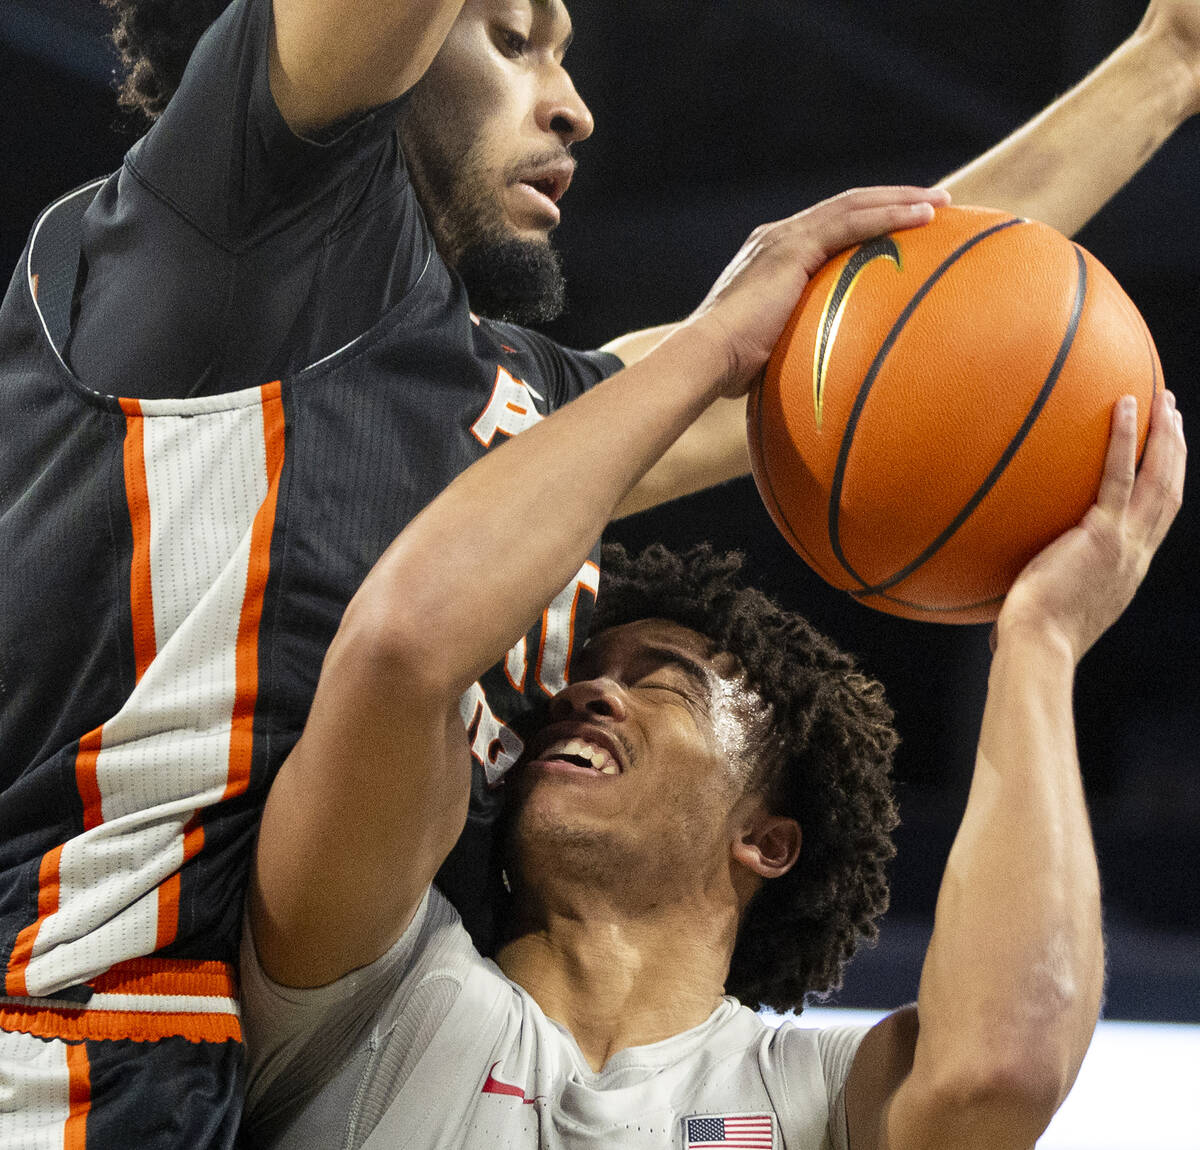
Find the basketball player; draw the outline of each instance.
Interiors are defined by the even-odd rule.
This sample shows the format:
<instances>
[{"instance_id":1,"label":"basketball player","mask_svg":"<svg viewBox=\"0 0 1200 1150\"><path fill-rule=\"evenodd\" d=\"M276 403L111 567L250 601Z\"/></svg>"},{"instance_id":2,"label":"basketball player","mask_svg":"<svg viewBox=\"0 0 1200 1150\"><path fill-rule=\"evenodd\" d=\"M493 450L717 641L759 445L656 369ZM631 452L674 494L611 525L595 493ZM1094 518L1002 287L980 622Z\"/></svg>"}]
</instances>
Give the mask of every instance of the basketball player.
<instances>
[{"instance_id":1,"label":"basketball player","mask_svg":"<svg viewBox=\"0 0 1200 1150\"><path fill-rule=\"evenodd\" d=\"M16 1083L0 1116L0 1145L27 1145L38 1131L85 1132L92 1145L228 1145L237 1119L239 1031L231 968L247 854L267 784L303 727L323 654L349 598L389 540L455 473L620 366L611 353L573 353L511 323L480 319L433 241L454 214L437 203L439 152L414 124L404 130L413 173L429 197L422 215L392 123L405 118L404 94L438 57L422 107L459 119L462 156L495 225L473 255L441 242L486 300L474 263L536 301L554 293L547 238L571 172L570 146L591 132L591 118L561 66L570 24L558 0L520 0L511 24L493 1L237 0L206 33L184 77L154 71L161 53L182 63L212 15L184 2L128 8L129 49L150 52L138 76L174 98L117 175L65 197L40 218L0 317L0 525L0 603L15 641L4 649L0 742L6 747L0 822L0 923L8 995L0 1009L0 1072ZM496 801L489 787L515 761L521 742L503 719L562 687L575 634L584 630L598 570L584 562L523 643L464 697L462 710L479 770L472 831L444 881L483 938L489 922L478 879ZM724 417L626 507L647 504L745 469L741 427ZM1087 89L1142 108L1155 140L1167 131L1128 86L1180 38L1163 23ZM491 305L499 314L524 315L510 298ZM1076 116L1070 103L1042 139Z\"/></svg>"},{"instance_id":2,"label":"basketball player","mask_svg":"<svg viewBox=\"0 0 1200 1150\"><path fill-rule=\"evenodd\" d=\"M887 775L895 738L879 688L798 618L731 584L732 563L705 553L680 559L660 549L619 567L602 589L597 626L513 772L509 931L492 962L482 958L432 880L467 818L472 762L459 717L459 695L535 619L642 473L705 405L749 385L786 313L776 243L746 250L744 268L648 357L471 466L411 522L363 582L330 646L306 728L275 780L261 822L243 951L252 1134L266 1148L649 1147L1029 1148L1070 1090L1098 1016L1103 980L1099 884L1074 742L1071 696L1076 663L1129 603L1181 502L1186 450L1172 395L1157 398L1141 471L1136 473L1136 403L1118 402L1099 497L1082 522L1031 561L1000 611L975 777L944 878L917 1002L869 1030L772 1031L726 991L778 1008L801 1007L806 992L828 988L887 900L882 869L895 816ZM848 201L824 203L800 218L820 248L840 244ZM731 362L718 335L733 326L748 354ZM474 534L481 500L494 509L482 541Z\"/></svg>"}]
</instances>

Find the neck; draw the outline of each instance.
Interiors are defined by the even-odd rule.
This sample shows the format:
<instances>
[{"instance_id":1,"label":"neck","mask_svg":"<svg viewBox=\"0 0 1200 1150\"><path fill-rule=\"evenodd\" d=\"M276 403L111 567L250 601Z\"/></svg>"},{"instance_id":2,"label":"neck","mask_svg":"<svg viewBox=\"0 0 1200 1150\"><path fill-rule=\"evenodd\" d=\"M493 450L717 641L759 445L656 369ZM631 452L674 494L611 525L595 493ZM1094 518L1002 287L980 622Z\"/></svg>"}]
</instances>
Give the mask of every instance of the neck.
<instances>
[{"instance_id":1,"label":"neck","mask_svg":"<svg viewBox=\"0 0 1200 1150\"><path fill-rule=\"evenodd\" d=\"M736 935L737 907L731 902L715 906L710 898L676 900L633 911L598 892L586 891L572 899L556 900L540 908L535 924L501 947L495 959L505 974L528 991L546 1014L569 1029L592 1068L599 1071L617 1051L662 1040L704 1022L720 1002Z\"/></svg>"}]
</instances>

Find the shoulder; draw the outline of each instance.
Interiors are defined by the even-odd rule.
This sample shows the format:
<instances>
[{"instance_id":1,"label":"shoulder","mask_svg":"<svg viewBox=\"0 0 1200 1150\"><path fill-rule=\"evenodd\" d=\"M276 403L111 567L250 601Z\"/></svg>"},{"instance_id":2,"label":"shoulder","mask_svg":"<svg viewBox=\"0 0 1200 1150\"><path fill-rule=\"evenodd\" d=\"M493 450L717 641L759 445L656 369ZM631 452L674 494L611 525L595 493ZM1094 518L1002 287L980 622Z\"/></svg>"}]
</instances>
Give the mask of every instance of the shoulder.
<instances>
[{"instance_id":1,"label":"shoulder","mask_svg":"<svg viewBox=\"0 0 1200 1150\"><path fill-rule=\"evenodd\" d=\"M550 410L557 408L621 369L624 365L616 355L603 350L589 351L568 348L542 333L518 325L482 319L479 326L491 334L501 348L508 350L516 362L522 380L545 389Z\"/></svg>"},{"instance_id":2,"label":"shoulder","mask_svg":"<svg viewBox=\"0 0 1200 1150\"><path fill-rule=\"evenodd\" d=\"M244 933L241 961L243 1018L247 1055L247 1110L249 1126L264 1136L302 1109L315 1122L328 1112L349 1078L373 1077L380 1071L371 1052L395 1048L406 1063L417 1063L425 1054L424 1046L412 1040L418 1029L429 1044L461 997L464 986L490 967L473 947L455 910L431 887L404 934L381 958L323 987L299 990L272 982L259 965L249 922ZM498 971L492 980L499 989L508 990Z\"/></svg>"},{"instance_id":3,"label":"shoulder","mask_svg":"<svg viewBox=\"0 0 1200 1150\"><path fill-rule=\"evenodd\" d=\"M794 1133L798 1145L824 1145L822 1139L828 1138L831 1147L843 1147L846 1143L845 1086L858 1049L869 1028L865 1026L835 1026L815 1028L786 1021L771 1030L764 1040L761 1053L764 1078L772 1097L776 1099L781 1125Z\"/></svg>"}]
</instances>

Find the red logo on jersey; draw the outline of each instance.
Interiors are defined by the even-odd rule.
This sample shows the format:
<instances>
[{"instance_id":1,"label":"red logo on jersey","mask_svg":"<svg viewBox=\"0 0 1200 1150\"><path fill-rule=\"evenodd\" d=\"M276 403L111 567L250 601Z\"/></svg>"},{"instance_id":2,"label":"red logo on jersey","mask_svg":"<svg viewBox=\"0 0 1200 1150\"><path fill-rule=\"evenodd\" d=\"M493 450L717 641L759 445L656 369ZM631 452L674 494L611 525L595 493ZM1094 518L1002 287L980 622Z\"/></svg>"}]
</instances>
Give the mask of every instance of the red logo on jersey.
<instances>
[{"instance_id":1,"label":"red logo on jersey","mask_svg":"<svg viewBox=\"0 0 1200 1150\"><path fill-rule=\"evenodd\" d=\"M531 1099L526 1097L522 1087L502 1082L494 1078L493 1074L495 1067L500 1064L498 1060L490 1068L486 1079L483 1085L481 1093L489 1093L513 1096L521 1099L524 1104L529 1105L534 1103L542 1096L536 1096Z\"/></svg>"}]
</instances>

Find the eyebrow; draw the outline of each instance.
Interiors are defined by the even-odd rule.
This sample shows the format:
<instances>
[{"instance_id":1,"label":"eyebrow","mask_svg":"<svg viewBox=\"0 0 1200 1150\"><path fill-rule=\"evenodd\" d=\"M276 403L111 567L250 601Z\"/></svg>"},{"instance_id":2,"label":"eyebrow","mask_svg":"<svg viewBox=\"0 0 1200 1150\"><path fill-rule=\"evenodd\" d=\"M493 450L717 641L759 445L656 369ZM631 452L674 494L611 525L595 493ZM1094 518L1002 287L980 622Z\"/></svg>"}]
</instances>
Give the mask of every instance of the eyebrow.
<instances>
[{"instance_id":1,"label":"eyebrow","mask_svg":"<svg viewBox=\"0 0 1200 1150\"><path fill-rule=\"evenodd\" d=\"M706 695L711 692L714 682L719 676L708 664L674 647L662 644L647 643L642 651L646 656L654 657L679 669Z\"/></svg>"},{"instance_id":2,"label":"eyebrow","mask_svg":"<svg viewBox=\"0 0 1200 1150\"><path fill-rule=\"evenodd\" d=\"M552 15L556 4L556 0L529 0L532 8L540 10L548 15ZM569 48L574 41L575 33L573 25L559 47L559 51L564 54Z\"/></svg>"}]
</instances>

